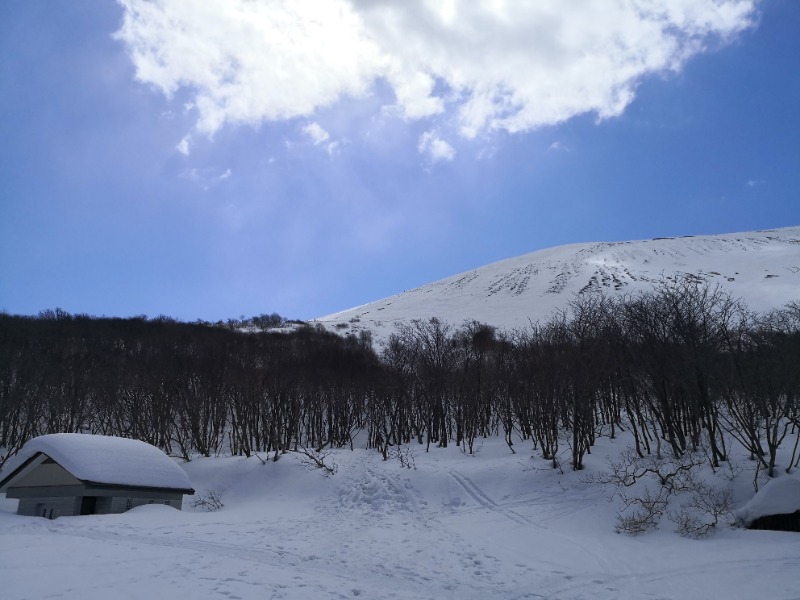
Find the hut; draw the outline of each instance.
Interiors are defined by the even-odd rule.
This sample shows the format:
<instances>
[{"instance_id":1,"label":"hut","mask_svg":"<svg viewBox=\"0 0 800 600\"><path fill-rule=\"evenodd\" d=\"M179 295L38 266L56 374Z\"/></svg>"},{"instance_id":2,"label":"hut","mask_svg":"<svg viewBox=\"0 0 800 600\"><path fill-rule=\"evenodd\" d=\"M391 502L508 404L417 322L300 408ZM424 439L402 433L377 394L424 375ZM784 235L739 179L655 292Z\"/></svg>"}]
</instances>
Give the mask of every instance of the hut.
<instances>
[{"instance_id":1,"label":"hut","mask_svg":"<svg viewBox=\"0 0 800 600\"><path fill-rule=\"evenodd\" d=\"M753 498L738 511L737 516L740 523L750 529L775 530L800 532L800 478L790 475L784 475L768 482Z\"/></svg>"},{"instance_id":2,"label":"hut","mask_svg":"<svg viewBox=\"0 0 800 600\"><path fill-rule=\"evenodd\" d=\"M9 466L0 475L0 493L5 493L7 498L19 499L17 515L40 516L52 519L62 516L121 513L144 504L160 504L182 509L183 494L193 495L194 491L186 474L176 463L159 449L142 441L115 437L84 434L61 433L41 436L27 442Z\"/></svg>"}]
</instances>

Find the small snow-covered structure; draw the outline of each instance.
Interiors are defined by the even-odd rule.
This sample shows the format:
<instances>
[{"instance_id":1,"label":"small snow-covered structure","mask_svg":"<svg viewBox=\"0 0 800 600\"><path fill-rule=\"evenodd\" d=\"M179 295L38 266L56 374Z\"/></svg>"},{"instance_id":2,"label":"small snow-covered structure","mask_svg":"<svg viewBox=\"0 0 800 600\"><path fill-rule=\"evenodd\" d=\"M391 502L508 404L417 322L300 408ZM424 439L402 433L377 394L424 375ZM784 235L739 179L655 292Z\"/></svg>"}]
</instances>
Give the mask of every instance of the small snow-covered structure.
<instances>
[{"instance_id":1,"label":"small snow-covered structure","mask_svg":"<svg viewBox=\"0 0 800 600\"><path fill-rule=\"evenodd\" d=\"M800 478L794 476L786 475L770 481L761 488L749 502L737 512L738 519L741 524L751 529L762 529L800 532Z\"/></svg>"},{"instance_id":2,"label":"small snow-covered structure","mask_svg":"<svg viewBox=\"0 0 800 600\"><path fill-rule=\"evenodd\" d=\"M84 434L61 433L41 436L27 442L8 469L8 474L0 479L0 492L5 492L7 498L19 498L17 514L53 518L60 516L121 513L142 504L162 504L181 509L184 494L195 494L186 473L170 458L159 449L142 441L115 437Z\"/></svg>"}]
</instances>

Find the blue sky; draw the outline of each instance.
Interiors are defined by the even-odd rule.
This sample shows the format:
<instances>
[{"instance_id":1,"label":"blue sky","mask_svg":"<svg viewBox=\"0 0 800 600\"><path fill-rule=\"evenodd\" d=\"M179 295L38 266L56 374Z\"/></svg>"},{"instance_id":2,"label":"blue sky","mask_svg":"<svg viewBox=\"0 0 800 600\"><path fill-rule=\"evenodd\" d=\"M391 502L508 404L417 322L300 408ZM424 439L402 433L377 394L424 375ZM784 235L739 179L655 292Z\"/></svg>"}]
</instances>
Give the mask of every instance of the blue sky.
<instances>
[{"instance_id":1,"label":"blue sky","mask_svg":"<svg viewBox=\"0 0 800 600\"><path fill-rule=\"evenodd\" d=\"M186 320L212 320L277 312L287 317L308 319L355 306L502 259L561 244L731 232L800 225L800 68L800 3L795 0L680 0L644 2L593 2L485 3L416 0L400 5L360 0L298 1L288 10L270 1L210 0L199 5L180 1L11 0L0 7L0 309L23 315L54 307L97 315L164 314Z\"/></svg>"}]
</instances>

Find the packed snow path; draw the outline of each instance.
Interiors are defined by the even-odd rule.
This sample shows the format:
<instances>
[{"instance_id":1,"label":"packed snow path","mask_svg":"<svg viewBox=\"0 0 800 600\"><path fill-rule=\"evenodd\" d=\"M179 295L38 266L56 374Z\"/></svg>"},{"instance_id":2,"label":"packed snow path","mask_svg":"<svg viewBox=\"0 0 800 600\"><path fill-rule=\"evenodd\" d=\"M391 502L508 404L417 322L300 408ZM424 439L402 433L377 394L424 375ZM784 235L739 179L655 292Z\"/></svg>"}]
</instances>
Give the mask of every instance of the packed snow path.
<instances>
[{"instance_id":1,"label":"packed snow path","mask_svg":"<svg viewBox=\"0 0 800 600\"><path fill-rule=\"evenodd\" d=\"M143 507L122 515L62 518L54 521L13 515L15 502L2 500L0 515L0 578L5 599L85 598L358 599L497 599L742 598L800 599L800 539L799 534L725 529L709 540L689 541L666 529L632 538L613 533L615 505L607 501L600 488L582 483L585 473L559 472L521 452L512 456L501 440L488 440L474 458L453 449L413 449L417 469L404 469L396 459L384 462L374 450L338 450L327 459L337 462L338 473L328 478L299 464L296 455L287 455L276 463L263 464L256 458L198 459L184 466L200 496L209 489L222 490L225 507L218 512L178 511L165 507ZM597 451L588 469L605 467ZM602 440L609 452L614 442Z\"/></svg>"}]
</instances>

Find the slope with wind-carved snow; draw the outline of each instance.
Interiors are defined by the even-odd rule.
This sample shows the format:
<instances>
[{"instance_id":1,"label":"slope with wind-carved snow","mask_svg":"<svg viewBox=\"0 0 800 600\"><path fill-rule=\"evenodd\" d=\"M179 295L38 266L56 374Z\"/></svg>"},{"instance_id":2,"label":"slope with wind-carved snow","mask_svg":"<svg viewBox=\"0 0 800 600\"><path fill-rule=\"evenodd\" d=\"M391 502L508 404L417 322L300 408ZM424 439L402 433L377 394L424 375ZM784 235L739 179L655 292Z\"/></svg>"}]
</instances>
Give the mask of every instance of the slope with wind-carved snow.
<instances>
[{"instance_id":1,"label":"slope with wind-carved snow","mask_svg":"<svg viewBox=\"0 0 800 600\"><path fill-rule=\"evenodd\" d=\"M371 331L377 341L385 340L396 328L396 324L434 317L456 326L467 320L476 320L507 330L525 327L532 321L546 319L581 294L596 290L609 294L629 294L650 290L660 282L678 277L689 277L713 286L718 285L756 311L765 312L800 299L800 227L708 236L692 236L623 242L574 244L539 251L494 263L393 296L314 320L339 333L354 334L364 330Z\"/></svg>"}]
</instances>

